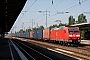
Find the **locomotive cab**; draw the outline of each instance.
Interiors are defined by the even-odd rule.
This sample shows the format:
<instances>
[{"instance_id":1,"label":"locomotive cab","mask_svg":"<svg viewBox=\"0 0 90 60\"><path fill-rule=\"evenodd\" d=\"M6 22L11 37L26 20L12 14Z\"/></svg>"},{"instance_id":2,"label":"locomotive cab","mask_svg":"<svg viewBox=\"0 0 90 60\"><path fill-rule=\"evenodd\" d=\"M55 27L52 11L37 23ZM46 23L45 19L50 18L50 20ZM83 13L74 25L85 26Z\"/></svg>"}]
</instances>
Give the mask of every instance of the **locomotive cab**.
<instances>
[{"instance_id":1,"label":"locomotive cab","mask_svg":"<svg viewBox=\"0 0 90 60\"><path fill-rule=\"evenodd\" d=\"M67 40L71 43L76 43L74 44L78 43L76 44L80 43L81 39L80 41L80 31L78 27L70 27L72 28L68 28L69 39Z\"/></svg>"}]
</instances>

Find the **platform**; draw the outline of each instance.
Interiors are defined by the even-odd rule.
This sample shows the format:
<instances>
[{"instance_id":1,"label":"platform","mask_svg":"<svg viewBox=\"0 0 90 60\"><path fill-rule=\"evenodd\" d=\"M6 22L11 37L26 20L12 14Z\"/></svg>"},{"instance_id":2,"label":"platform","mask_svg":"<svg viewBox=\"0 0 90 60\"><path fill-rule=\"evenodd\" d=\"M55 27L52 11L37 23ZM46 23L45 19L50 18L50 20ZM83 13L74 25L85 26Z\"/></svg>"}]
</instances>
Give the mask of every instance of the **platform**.
<instances>
[{"instance_id":1,"label":"platform","mask_svg":"<svg viewBox=\"0 0 90 60\"><path fill-rule=\"evenodd\" d=\"M90 46L90 40L81 40L81 44L89 44Z\"/></svg>"},{"instance_id":2,"label":"platform","mask_svg":"<svg viewBox=\"0 0 90 60\"><path fill-rule=\"evenodd\" d=\"M12 59L9 46L8 39L2 39L4 40L0 39L1 43L0 41L0 60L6 60L4 59L8 60L12 60Z\"/></svg>"}]
</instances>

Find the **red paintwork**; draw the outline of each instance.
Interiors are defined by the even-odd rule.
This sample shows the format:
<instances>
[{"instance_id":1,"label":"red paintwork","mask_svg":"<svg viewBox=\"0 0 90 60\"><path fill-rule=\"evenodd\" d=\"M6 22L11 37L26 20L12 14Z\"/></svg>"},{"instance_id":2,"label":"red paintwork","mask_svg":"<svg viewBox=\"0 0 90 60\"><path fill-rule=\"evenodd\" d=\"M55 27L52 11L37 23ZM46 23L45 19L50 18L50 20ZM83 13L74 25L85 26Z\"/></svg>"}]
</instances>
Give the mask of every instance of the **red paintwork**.
<instances>
[{"instance_id":1,"label":"red paintwork","mask_svg":"<svg viewBox=\"0 0 90 60\"><path fill-rule=\"evenodd\" d=\"M61 40L65 41L74 40L79 40L80 38L80 32L78 27L68 28L70 27L65 27L62 29L51 29L50 39L58 40L62 41ZM69 33L68 29L77 29L79 31L74 33Z\"/></svg>"}]
</instances>

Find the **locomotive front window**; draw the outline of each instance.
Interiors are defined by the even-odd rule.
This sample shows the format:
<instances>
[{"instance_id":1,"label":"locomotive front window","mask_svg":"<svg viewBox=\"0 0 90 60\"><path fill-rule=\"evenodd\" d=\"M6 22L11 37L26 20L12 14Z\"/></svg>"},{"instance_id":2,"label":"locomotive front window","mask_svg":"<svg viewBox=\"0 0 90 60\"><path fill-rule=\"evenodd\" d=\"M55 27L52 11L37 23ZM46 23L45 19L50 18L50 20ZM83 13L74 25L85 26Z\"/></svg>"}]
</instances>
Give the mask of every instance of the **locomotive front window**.
<instances>
[{"instance_id":1,"label":"locomotive front window","mask_svg":"<svg viewBox=\"0 0 90 60\"><path fill-rule=\"evenodd\" d=\"M79 30L74 30L74 32L79 32Z\"/></svg>"},{"instance_id":2,"label":"locomotive front window","mask_svg":"<svg viewBox=\"0 0 90 60\"><path fill-rule=\"evenodd\" d=\"M68 29L69 32L73 32L73 29Z\"/></svg>"},{"instance_id":3,"label":"locomotive front window","mask_svg":"<svg viewBox=\"0 0 90 60\"><path fill-rule=\"evenodd\" d=\"M73 33L78 32L80 31L77 29L68 29L69 32L75 32Z\"/></svg>"}]
</instances>

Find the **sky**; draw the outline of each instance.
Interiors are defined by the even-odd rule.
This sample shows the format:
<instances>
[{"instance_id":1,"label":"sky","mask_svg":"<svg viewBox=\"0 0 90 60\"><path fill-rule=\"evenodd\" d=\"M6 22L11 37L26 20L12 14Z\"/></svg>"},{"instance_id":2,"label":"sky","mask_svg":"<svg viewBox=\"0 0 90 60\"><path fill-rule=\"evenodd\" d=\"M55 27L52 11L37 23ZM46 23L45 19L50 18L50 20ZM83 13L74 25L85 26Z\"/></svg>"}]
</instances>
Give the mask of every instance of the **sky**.
<instances>
[{"instance_id":1,"label":"sky","mask_svg":"<svg viewBox=\"0 0 90 60\"><path fill-rule=\"evenodd\" d=\"M54 21L59 20L62 22L60 23L66 23L67 25L69 16L73 16L75 19L76 20L77 20L79 15L83 13L86 17L87 21L90 22L90 0L27 0L27 1L21 12L17 18L10 31L11 33L11 31L14 32L16 31L17 32L21 29L25 29L23 30L34 27L43 26L46 28L46 10L47 12L47 27L48 27L54 24L58 24L59 23ZM70 13L65 13L65 12L69 12ZM32 24L33 21L33 26ZM39 12L40 11L42 12Z\"/></svg>"}]
</instances>

